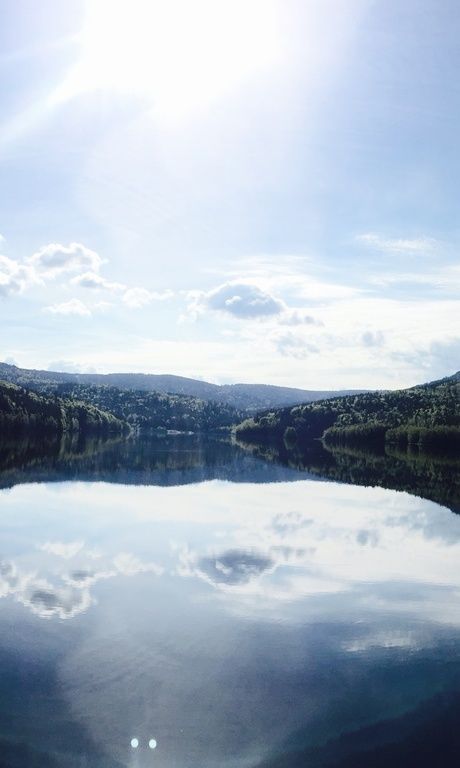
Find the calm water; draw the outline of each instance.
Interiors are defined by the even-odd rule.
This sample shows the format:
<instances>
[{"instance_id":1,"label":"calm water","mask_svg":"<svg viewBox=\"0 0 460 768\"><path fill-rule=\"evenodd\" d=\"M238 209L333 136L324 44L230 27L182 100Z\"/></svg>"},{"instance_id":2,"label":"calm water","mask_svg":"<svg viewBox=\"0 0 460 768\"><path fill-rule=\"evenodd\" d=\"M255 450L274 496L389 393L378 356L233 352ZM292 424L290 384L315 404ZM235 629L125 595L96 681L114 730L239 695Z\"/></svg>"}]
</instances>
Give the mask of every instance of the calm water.
<instances>
[{"instance_id":1,"label":"calm water","mask_svg":"<svg viewBox=\"0 0 460 768\"><path fill-rule=\"evenodd\" d=\"M1 553L0 572L0 767L188 768L271 768L292 767L365 768L458 765L460 746L457 724L460 699L460 518L445 506L401 491L339 483L223 444L176 439L154 444L73 447L73 451L28 445L6 446L0 466Z\"/></svg>"}]
</instances>

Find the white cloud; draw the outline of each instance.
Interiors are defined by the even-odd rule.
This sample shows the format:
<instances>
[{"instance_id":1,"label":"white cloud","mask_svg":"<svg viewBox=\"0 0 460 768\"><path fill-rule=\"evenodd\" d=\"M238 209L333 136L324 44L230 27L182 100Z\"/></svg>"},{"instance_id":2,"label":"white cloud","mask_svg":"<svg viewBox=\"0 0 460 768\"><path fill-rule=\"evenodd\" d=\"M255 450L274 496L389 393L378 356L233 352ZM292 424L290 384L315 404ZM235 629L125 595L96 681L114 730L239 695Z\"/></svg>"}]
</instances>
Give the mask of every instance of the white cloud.
<instances>
[{"instance_id":1,"label":"white cloud","mask_svg":"<svg viewBox=\"0 0 460 768\"><path fill-rule=\"evenodd\" d=\"M253 283L232 281L223 284L208 292L198 292L189 294L192 299L189 310L195 317L207 310L222 312L241 319L268 317L279 315L287 309L282 300L263 290Z\"/></svg>"},{"instance_id":2,"label":"white cloud","mask_svg":"<svg viewBox=\"0 0 460 768\"><path fill-rule=\"evenodd\" d=\"M126 286L124 284L116 282L112 282L106 279L96 272L88 271L71 279L71 284L83 288L98 290L104 290L115 293L126 290Z\"/></svg>"},{"instance_id":3,"label":"white cloud","mask_svg":"<svg viewBox=\"0 0 460 768\"><path fill-rule=\"evenodd\" d=\"M32 285L38 286L43 290L50 291L50 281L55 281L56 287L65 289L70 287L95 293L106 292L131 309L137 309L145 306L154 301L164 301L175 295L170 289L160 292L152 291L142 287L130 287L123 283L109 280L98 272L104 261L96 252L79 243L72 243L67 246L55 242L45 246L21 263L0 254L0 298L21 293ZM44 307L44 311L53 314L81 316L90 316L93 311L105 312L116 306L116 302L101 300L89 305L79 298L74 297L69 300L50 304Z\"/></svg>"},{"instance_id":4,"label":"white cloud","mask_svg":"<svg viewBox=\"0 0 460 768\"><path fill-rule=\"evenodd\" d=\"M154 301L161 301L169 299L173 296L173 291L167 290L161 293L157 292L153 292L143 288L135 287L129 289L123 294L122 301L130 308L140 308Z\"/></svg>"},{"instance_id":5,"label":"white cloud","mask_svg":"<svg viewBox=\"0 0 460 768\"><path fill-rule=\"evenodd\" d=\"M93 305L93 309L99 312L105 312L109 310L115 306L116 305L112 302L104 301L100 301L98 302L97 302Z\"/></svg>"},{"instance_id":6,"label":"white cloud","mask_svg":"<svg viewBox=\"0 0 460 768\"><path fill-rule=\"evenodd\" d=\"M235 260L232 269L220 273L236 282L241 282L255 284L262 290L269 293L283 293L288 303L297 305L299 301L317 302L321 303L338 299L352 298L363 293L363 289L348 285L337 283L318 277L313 274L315 267L323 275L324 269L320 263L315 264L312 258L306 255L300 256L277 254L278 255L249 257Z\"/></svg>"},{"instance_id":7,"label":"white cloud","mask_svg":"<svg viewBox=\"0 0 460 768\"><path fill-rule=\"evenodd\" d=\"M95 373L97 372L95 368L81 365L71 360L62 359L58 359L49 362L47 366L47 371L53 371L73 373Z\"/></svg>"},{"instance_id":8,"label":"white cloud","mask_svg":"<svg viewBox=\"0 0 460 768\"><path fill-rule=\"evenodd\" d=\"M124 304L132 309L136 309L144 307L154 301L162 301L173 297L173 292L169 290L160 293L139 287L129 287L122 283L109 281L105 278L96 272L89 271L75 277L70 281L72 285L85 289L96 291L106 291L113 294L121 294L121 299ZM114 306L113 303L100 301L93 308L104 311Z\"/></svg>"},{"instance_id":9,"label":"white cloud","mask_svg":"<svg viewBox=\"0 0 460 768\"><path fill-rule=\"evenodd\" d=\"M272 339L278 352L284 356L291 357L298 359L304 359L319 352L318 346L309 341L302 336L292 332L284 332L282 333L273 335Z\"/></svg>"},{"instance_id":10,"label":"white cloud","mask_svg":"<svg viewBox=\"0 0 460 768\"><path fill-rule=\"evenodd\" d=\"M383 346L385 340L384 335L381 331L372 331L368 330L363 333L361 337L362 342L364 346L369 347L379 347Z\"/></svg>"},{"instance_id":11,"label":"white cloud","mask_svg":"<svg viewBox=\"0 0 460 768\"><path fill-rule=\"evenodd\" d=\"M91 310L81 300L74 298L66 302L59 303L45 307L45 311L54 314L68 315L87 316L91 316Z\"/></svg>"},{"instance_id":12,"label":"white cloud","mask_svg":"<svg viewBox=\"0 0 460 768\"><path fill-rule=\"evenodd\" d=\"M38 546L38 549L52 555L66 559L70 559L76 556L84 547L84 540L78 540L72 542L48 541Z\"/></svg>"},{"instance_id":13,"label":"white cloud","mask_svg":"<svg viewBox=\"0 0 460 768\"><path fill-rule=\"evenodd\" d=\"M51 243L43 247L27 259L27 263L31 265L40 277L47 279L52 279L61 274L71 272L77 272L83 270L89 270L93 272L98 272L103 262L102 258L94 251L79 243L72 242L67 246L57 243Z\"/></svg>"},{"instance_id":14,"label":"white cloud","mask_svg":"<svg viewBox=\"0 0 460 768\"><path fill-rule=\"evenodd\" d=\"M31 269L5 256L0 255L0 296L6 296L21 293L30 283L34 282L34 275Z\"/></svg>"},{"instance_id":15,"label":"white cloud","mask_svg":"<svg viewBox=\"0 0 460 768\"><path fill-rule=\"evenodd\" d=\"M125 553L117 554L113 560L113 565L115 566L117 573L127 576L131 576L143 573L152 573L158 576L162 575L164 572L164 568L156 563L152 562L144 562L142 561L131 553Z\"/></svg>"},{"instance_id":16,"label":"white cloud","mask_svg":"<svg viewBox=\"0 0 460 768\"><path fill-rule=\"evenodd\" d=\"M292 310L288 310L280 317L279 324L282 325L292 326L307 325L315 325L322 324L312 316L300 310L294 309Z\"/></svg>"},{"instance_id":17,"label":"white cloud","mask_svg":"<svg viewBox=\"0 0 460 768\"><path fill-rule=\"evenodd\" d=\"M460 292L460 266L457 264L451 265L438 266L435 271L423 271L398 273L398 272L380 274L372 277L369 282L379 288L385 288L405 285L411 287L416 286L428 292L432 293L439 291L449 294Z\"/></svg>"},{"instance_id":18,"label":"white cloud","mask_svg":"<svg viewBox=\"0 0 460 768\"><path fill-rule=\"evenodd\" d=\"M367 233L356 236L356 240L363 244L381 252L397 255L421 255L425 253L431 253L436 250L437 245L437 241L432 238L425 237L411 238L386 238L376 233Z\"/></svg>"}]
</instances>

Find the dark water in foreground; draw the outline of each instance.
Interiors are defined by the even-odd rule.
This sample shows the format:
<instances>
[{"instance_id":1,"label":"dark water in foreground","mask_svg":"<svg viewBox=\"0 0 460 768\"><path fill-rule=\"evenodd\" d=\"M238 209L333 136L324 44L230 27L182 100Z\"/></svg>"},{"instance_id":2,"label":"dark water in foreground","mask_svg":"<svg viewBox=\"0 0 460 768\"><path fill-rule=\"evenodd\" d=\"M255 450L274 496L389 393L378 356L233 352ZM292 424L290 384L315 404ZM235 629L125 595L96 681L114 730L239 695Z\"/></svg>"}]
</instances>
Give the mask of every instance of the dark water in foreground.
<instances>
[{"instance_id":1,"label":"dark water in foreground","mask_svg":"<svg viewBox=\"0 0 460 768\"><path fill-rule=\"evenodd\" d=\"M454 513L458 485L455 462L427 463L422 471L397 457L330 457L314 446L308 459L245 452L237 446L180 438L153 443L57 446L19 444L0 447L0 767L167 768L354 768L458 766L460 755L460 517ZM396 490L403 483L418 496ZM366 481L392 487L366 487Z\"/></svg>"}]
</instances>

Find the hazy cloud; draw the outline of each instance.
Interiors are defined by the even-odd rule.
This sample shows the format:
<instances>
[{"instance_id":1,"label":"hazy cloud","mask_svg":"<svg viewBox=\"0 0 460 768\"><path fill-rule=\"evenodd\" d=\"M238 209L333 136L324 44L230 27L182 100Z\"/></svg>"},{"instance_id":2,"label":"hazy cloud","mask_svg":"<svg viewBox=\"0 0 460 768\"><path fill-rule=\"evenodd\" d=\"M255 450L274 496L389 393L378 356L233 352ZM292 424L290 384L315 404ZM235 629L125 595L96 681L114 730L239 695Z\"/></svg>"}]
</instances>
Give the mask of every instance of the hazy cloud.
<instances>
[{"instance_id":1,"label":"hazy cloud","mask_svg":"<svg viewBox=\"0 0 460 768\"><path fill-rule=\"evenodd\" d=\"M132 554L124 552L117 555L113 560L113 564L117 572L118 573L127 576L136 575L142 573L152 573L158 576L162 575L164 571L163 567L153 562L144 562Z\"/></svg>"},{"instance_id":2,"label":"hazy cloud","mask_svg":"<svg viewBox=\"0 0 460 768\"><path fill-rule=\"evenodd\" d=\"M383 346L385 340L384 335L381 331L367 331L362 334L361 339L362 342L365 347L379 347Z\"/></svg>"},{"instance_id":3,"label":"hazy cloud","mask_svg":"<svg viewBox=\"0 0 460 768\"><path fill-rule=\"evenodd\" d=\"M276 334L273 338L275 346L278 352L285 356L301 359L308 357L312 354L317 354L319 350L318 346L308 341L300 335L296 335L293 331L280 334Z\"/></svg>"},{"instance_id":4,"label":"hazy cloud","mask_svg":"<svg viewBox=\"0 0 460 768\"><path fill-rule=\"evenodd\" d=\"M67 246L57 243L52 243L42 247L42 248L26 260L31 265L41 277L53 279L58 275L63 273L87 270L94 272L98 271L103 262L102 258L94 251L79 243L71 243Z\"/></svg>"},{"instance_id":5,"label":"hazy cloud","mask_svg":"<svg viewBox=\"0 0 460 768\"><path fill-rule=\"evenodd\" d=\"M39 545L38 547L41 551L66 559L71 559L83 549L85 541L81 540L71 542L49 541Z\"/></svg>"},{"instance_id":6,"label":"hazy cloud","mask_svg":"<svg viewBox=\"0 0 460 768\"><path fill-rule=\"evenodd\" d=\"M169 290L162 292L153 292L143 288L138 288L136 287L128 289L123 295L122 300L129 308L140 308L154 301L161 301L169 299L173 296L173 292Z\"/></svg>"},{"instance_id":7,"label":"hazy cloud","mask_svg":"<svg viewBox=\"0 0 460 768\"><path fill-rule=\"evenodd\" d=\"M460 369L460 337L456 337L451 339L441 340L435 340L428 344L419 346L405 350L391 353L391 359L422 369L429 369L431 373L432 378L445 375L446 370L453 373Z\"/></svg>"},{"instance_id":8,"label":"hazy cloud","mask_svg":"<svg viewBox=\"0 0 460 768\"><path fill-rule=\"evenodd\" d=\"M122 283L112 282L106 279L96 272L88 271L73 278L70 282L74 285L84 288L96 290L103 290L115 293L126 290L126 286Z\"/></svg>"},{"instance_id":9,"label":"hazy cloud","mask_svg":"<svg viewBox=\"0 0 460 768\"><path fill-rule=\"evenodd\" d=\"M423 237L415 238L386 238L376 233L366 233L357 236L356 240L364 245L384 253L399 255L420 255L426 253L432 253L435 249L438 243L432 238Z\"/></svg>"},{"instance_id":10,"label":"hazy cloud","mask_svg":"<svg viewBox=\"0 0 460 768\"><path fill-rule=\"evenodd\" d=\"M305 325L323 325L312 316L302 311L295 309L297 310L288 310L280 317L279 324L282 325L292 326Z\"/></svg>"},{"instance_id":11,"label":"hazy cloud","mask_svg":"<svg viewBox=\"0 0 460 768\"><path fill-rule=\"evenodd\" d=\"M48 363L47 368L48 371L54 371L72 373L95 373L97 372L95 368L91 366L83 366L77 363L70 360L58 359Z\"/></svg>"},{"instance_id":12,"label":"hazy cloud","mask_svg":"<svg viewBox=\"0 0 460 768\"><path fill-rule=\"evenodd\" d=\"M74 298L66 302L54 304L46 307L44 311L54 314L85 316L89 316L92 314L88 306L78 299Z\"/></svg>"}]
</instances>

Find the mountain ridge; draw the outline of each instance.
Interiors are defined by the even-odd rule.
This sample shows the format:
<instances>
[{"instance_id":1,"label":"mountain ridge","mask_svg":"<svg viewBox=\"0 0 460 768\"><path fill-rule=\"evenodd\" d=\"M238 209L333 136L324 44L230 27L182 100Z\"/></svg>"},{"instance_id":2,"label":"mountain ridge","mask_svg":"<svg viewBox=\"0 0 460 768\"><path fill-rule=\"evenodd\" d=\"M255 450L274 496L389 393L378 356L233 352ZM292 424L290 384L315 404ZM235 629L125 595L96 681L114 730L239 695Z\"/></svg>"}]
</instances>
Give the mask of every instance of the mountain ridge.
<instances>
[{"instance_id":1,"label":"mountain ridge","mask_svg":"<svg viewBox=\"0 0 460 768\"><path fill-rule=\"evenodd\" d=\"M240 383L219 385L209 382L171 374L119 373L102 374L98 373L77 373L28 369L0 362L0 378L23 387L35 388L40 382L60 384L71 383L109 386L125 389L171 394L186 395L231 406L237 409L252 412L273 407L283 407L335 397L360 394L368 390L309 390L292 387L284 387L268 384L250 384Z\"/></svg>"}]
</instances>

